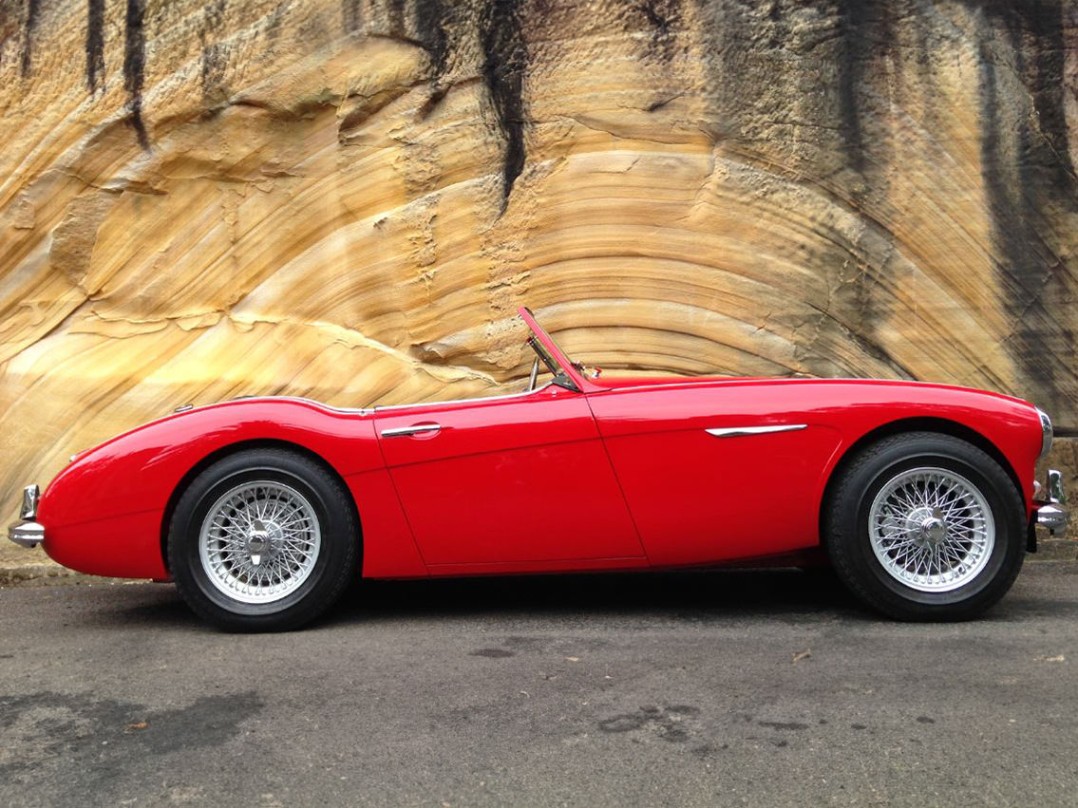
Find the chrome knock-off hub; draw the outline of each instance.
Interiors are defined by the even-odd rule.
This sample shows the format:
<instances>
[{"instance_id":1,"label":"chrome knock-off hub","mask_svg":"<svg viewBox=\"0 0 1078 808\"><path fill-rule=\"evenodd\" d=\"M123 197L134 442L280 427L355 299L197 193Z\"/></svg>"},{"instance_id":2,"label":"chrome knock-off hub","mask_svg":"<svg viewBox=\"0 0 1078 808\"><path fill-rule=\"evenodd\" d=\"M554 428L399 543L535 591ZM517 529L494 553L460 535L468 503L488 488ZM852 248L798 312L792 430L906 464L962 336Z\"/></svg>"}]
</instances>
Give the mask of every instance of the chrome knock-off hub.
<instances>
[{"instance_id":1,"label":"chrome knock-off hub","mask_svg":"<svg viewBox=\"0 0 1078 808\"><path fill-rule=\"evenodd\" d=\"M210 508L203 521L199 539L199 551L203 569L211 585L233 600L254 604L274 602L287 596L304 584L314 569L321 549L321 530L316 512L310 501L297 489L284 483L269 480L242 483L224 493Z\"/></svg>"},{"instance_id":2,"label":"chrome knock-off hub","mask_svg":"<svg viewBox=\"0 0 1078 808\"><path fill-rule=\"evenodd\" d=\"M284 533L280 526L271 521L266 522L256 519L252 523L246 537L246 549L252 565L259 566L263 561L272 560L276 555L284 539Z\"/></svg>"},{"instance_id":3,"label":"chrome knock-off hub","mask_svg":"<svg viewBox=\"0 0 1078 808\"><path fill-rule=\"evenodd\" d=\"M887 575L904 585L921 592L946 592L956 590L973 580L984 570L992 556L996 537L995 519L987 500L978 487L966 477L950 469L926 466L900 472L886 481L873 500L869 513L869 537L874 555Z\"/></svg>"},{"instance_id":4,"label":"chrome knock-off hub","mask_svg":"<svg viewBox=\"0 0 1078 808\"><path fill-rule=\"evenodd\" d=\"M942 511L937 508L921 507L913 510L906 516L906 530L915 545L924 548L933 548L944 542L947 536L947 525Z\"/></svg>"}]
</instances>

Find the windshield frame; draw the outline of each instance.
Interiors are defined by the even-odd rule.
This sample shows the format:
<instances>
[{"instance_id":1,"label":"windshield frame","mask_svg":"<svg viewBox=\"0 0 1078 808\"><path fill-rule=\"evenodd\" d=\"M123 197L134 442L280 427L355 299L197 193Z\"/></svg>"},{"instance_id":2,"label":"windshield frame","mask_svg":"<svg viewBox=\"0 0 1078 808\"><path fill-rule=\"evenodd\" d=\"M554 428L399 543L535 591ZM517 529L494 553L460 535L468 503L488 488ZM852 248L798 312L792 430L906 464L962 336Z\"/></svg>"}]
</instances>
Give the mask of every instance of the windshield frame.
<instances>
[{"instance_id":1,"label":"windshield frame","mask_svg":"<svg viewBox=\"0 0 1078 808\"><path fill-rule=\"evenodd\" d=\"M566 355L549 334L538 324L532 311L526 307L519 307L518 313L532 332L532 336L527 343L533 348L542 361L554 375L554 383L576 392L585 392L596 387L582 375L575 363Z\"/></svg>"},{"instance_id":2,"label":"windshield frame","mask_svg":"<svg viewBox=\"0 0 1078 808\"><path fill-rule=\"evenodd\" d=\"M565 373L563 369L545 347L532 335L527 340L527 344L536 353L537 357L553 376L552 383L575 392L580 392L578 387Z\"/></svg>"}]
</instances>

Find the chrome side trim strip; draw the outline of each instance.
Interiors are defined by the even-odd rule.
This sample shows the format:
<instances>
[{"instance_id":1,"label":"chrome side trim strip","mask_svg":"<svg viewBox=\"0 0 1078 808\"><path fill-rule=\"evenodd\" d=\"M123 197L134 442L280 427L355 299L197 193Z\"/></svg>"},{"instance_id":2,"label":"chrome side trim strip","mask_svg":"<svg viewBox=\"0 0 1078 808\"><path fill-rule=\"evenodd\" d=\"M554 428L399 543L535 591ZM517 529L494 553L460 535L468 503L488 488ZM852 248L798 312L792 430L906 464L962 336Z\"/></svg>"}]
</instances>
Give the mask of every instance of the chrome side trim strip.
<instances>
[{"instance_id":1,"label":"chrome side trim strip","mask_svg":"<svg viewBox=\"0 0 1078 808\"><path fill-rule=\"evenodd\" d=\"M382 437L393 437L406 436L424 433L433 432L437 433L442 429L441 425L435 424L420 424L411 426L393 428L384 430L380 433Z\"/></svg>"},{"instance_id":2,"label":"chrome side trim strip","mask_svg":"<svg viewBox=\"0 0 1078 808\"><path fill-rule=\"evenodd\" d=\"M721 438L767 434L802 430L807 428L808 424L787 424L785 425L752 426L717 428L709 428L705 430L710 435Z\"/></svg>"}]
</instances>

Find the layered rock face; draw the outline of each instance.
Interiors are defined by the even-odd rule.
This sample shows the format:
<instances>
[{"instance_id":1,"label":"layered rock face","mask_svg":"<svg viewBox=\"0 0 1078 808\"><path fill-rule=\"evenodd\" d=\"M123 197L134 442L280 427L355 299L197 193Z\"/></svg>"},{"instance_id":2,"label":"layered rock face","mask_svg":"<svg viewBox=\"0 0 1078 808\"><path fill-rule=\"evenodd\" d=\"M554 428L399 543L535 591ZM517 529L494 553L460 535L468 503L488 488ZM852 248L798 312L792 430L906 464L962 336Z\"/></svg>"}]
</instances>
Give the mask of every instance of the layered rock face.
<instances>
[{"instance_id":1,"label":"layered rock face","mask_svg":"<svg viewBox=\"0 0 1078 808\"><path fill-rule=\"evenodd\" d=\"M605 368L675 373L902 377L971 385L1021 395L1049 410L1063 429L1078 430L1074 340L1078 281L1078 10L1073 3L981 0L805 3L788 0L323 0L14 0L0 6L0 100L5 138L0 154L0 511L13 515L22 485L47 481L73 452L180 405L258 393L301 395L348 406L487 394L519 388L528 369L512 314L530 304L572 353Z\"/></svg>"}]
</instances>

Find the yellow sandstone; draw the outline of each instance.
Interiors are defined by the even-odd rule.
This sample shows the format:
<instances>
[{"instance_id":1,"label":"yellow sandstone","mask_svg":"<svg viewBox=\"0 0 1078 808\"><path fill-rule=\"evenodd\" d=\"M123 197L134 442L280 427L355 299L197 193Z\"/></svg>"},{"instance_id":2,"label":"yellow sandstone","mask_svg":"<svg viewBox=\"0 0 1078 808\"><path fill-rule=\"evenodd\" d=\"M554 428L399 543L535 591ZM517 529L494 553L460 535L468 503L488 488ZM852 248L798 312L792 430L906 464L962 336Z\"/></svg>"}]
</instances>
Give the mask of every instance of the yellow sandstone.
<instances>
[{"instance_id":1,"label":"yellow sandstone","mask_svg":"<svg viewBox=\"0 0 1078 808\"><path fill-rule=\"evenodd\" d=\"M173 0L17 0L0 6L0 405L0 511L14 518L21 486L53 476L72 453L181 405L259 393L307 396L342 406L466 397L520 389L528 372L514 309L531 305L572 353L611 372L899 377L984 387L1033 399L1065 429L1078 429L1075 347L1078 202L1078 14L1071 3L837 2L702 0Z\"/></svg>"}]
</instances>

